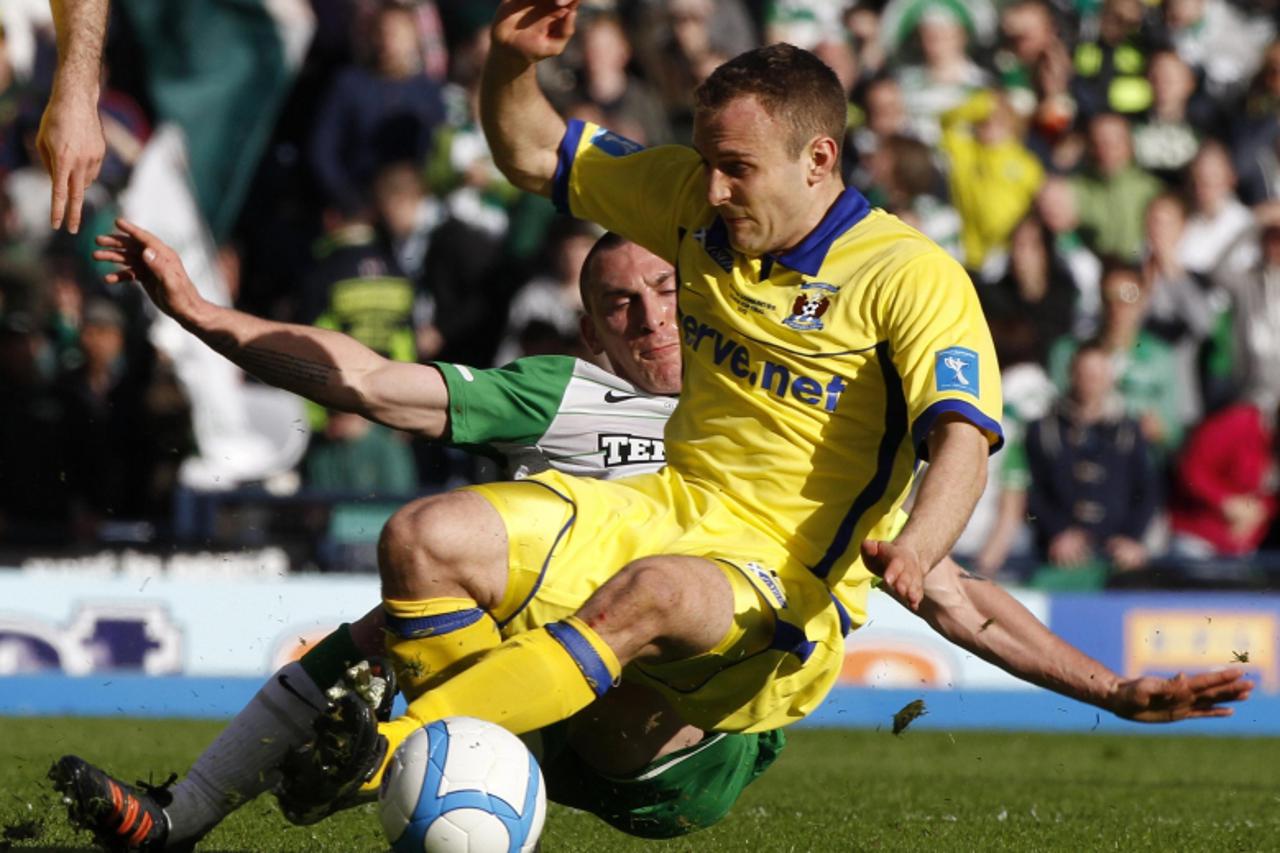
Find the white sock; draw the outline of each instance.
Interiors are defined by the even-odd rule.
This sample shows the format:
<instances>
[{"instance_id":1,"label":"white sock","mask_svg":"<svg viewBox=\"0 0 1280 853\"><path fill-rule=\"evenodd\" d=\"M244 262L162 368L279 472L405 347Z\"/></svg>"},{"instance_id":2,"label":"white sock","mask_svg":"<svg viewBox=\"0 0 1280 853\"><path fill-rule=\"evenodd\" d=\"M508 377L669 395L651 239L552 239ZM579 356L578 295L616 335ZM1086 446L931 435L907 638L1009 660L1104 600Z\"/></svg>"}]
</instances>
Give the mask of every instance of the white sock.
<instances>
[{"instance_id":1,"label":"white sock","mask_svg":"<svg viewBox=\"0 0 1280 853\"><path fill-rule=\"evenodd\" d=\"M234 810L274 786L279 777L278 764L288 750L307 741L313 734L312 723L326 703L323 691L296 661L283 667L273 675L198 758L187 774L171 790L173 801L165 810L170 826L169 843L202 837Z\"/></svg>"}]
</instances>

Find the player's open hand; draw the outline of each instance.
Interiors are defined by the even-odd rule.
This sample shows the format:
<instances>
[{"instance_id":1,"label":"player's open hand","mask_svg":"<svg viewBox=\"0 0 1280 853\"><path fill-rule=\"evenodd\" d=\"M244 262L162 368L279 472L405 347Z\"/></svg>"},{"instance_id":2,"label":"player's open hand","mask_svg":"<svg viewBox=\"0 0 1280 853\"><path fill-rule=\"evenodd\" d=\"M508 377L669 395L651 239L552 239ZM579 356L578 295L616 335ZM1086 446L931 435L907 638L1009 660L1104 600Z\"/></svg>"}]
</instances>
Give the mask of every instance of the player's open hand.
<instances>
[{"instance_id":1,"label":"player's open hand","mask_svg":"<svg viewBox=\"0 0 1280 853\"><path fill-rule=\"evenodd\" d=\"M926 569L918 553L911 547L895 542L872 540L865 540L862 544L862 556L869 570L884 580L882 588L889 592L899 601L914 611L918 610L923 597L924 576Z\"/></svg>"},{"instance_id":2,"label":"player's open hand","mask_svg":"<svg viewBox=\"0 0 1280 853\"><path fill-rule=\"evenodd\" d=\"M579 0L503 0L497 9L492 29L493 45L509 48L532 63L561 54L574 32Z\"/></svg>"},{"instance_id":3,"label":"player's open hand","mask_svg":"<svg viewBox=\"0 0 1280 853\"><path fill-rule=\"evenodd\" d=\"M65 221L70 233L77 233L80 226L83 201L86 190L97 177L105 155L106 144L98 112L95 86L92 98L85 94L66 96L55 90L42 116L36 141L37 150L52 180L51 213L51 228L58 229Z\"/></svg>"},{"instance_id":4,"label":"player's open hand","mask_svg":"<svg viewBox=\"0 0 1280 853\"><path fill-rule=\"evenodd\" d=\"M1194 718L1231 716L1233 709L1224 704L1246 700L1254 684L1244 679L1242 670L1235 667L1218 671L1188 675L1180 674L1172 678L1144 677L1120 682L1108 705L1114 713L1123 718L1152 723L1171 722Z\"/></svg>"},{"instance_id":5,"label":"player's open hand","mask_svg":"<svg viewBox=\"0 0 1280 853\"><path fill-rule=\"evenodd\" d=\"M179 319L187 317L200 300L194 284L190 280L176 252L157 237L134 223L121 218L116 220L117 233L96 237L96 243L100 248L93 252L94 259L118 265L118 269L104 277L108 283L135 281L141 284L151 299L162 312Z\"/></svg>"}]
</instances>

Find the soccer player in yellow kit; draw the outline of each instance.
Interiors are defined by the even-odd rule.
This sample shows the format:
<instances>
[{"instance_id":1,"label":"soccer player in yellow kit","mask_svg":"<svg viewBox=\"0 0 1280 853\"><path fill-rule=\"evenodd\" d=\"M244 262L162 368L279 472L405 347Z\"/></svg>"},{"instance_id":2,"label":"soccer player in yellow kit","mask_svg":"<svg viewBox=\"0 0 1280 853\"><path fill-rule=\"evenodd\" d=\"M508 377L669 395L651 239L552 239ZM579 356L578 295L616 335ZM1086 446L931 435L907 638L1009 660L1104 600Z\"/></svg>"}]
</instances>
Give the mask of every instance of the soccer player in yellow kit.
<instances>
[{"instance_id":1,"label":"soccer player in yellow kit","mask_svg":"<svg viewBox=\"0 0 1280 853\"><path fill-rule=\"evenodd\" d=\"M846 629L863 621L867 591L875 581L947 637L1024 678L1137 720L1161 721L1231 713L1222 703L1246 698L1251 686L1237 669L1174 679L1123 679L1053 636L1003 592L943 560L983 487L986 455L1000 443L998 372L989 336L968 278L938 247L842 185L838 167L845 98L833 73L809 53L783 45L751 51L719 67L698 90L694 148L643 149L598 127L561 121L536 86L534 63L562 51L573 30L576 1L508 2L498 10L482 91L482 118L496 161L517 185L552 197L565 211L597 220L676 264L685 393L666 430L669 466L654 474L605 483L548 473L517 482L474 487L412 503L390 521L379 545L388 648L410 700L407 716L373 728L359 702L339 704L320 720L309 772L305 749L281 800L338 800L376 785L389 751L423 723L452 715L479 716L521 734L569 717L624 679L660 690L688 724L717 731L759 731L799 720L817 706L837 677ZM929 460L909 521L899 511L921 460Z\"/></svg>"}]
</instances>

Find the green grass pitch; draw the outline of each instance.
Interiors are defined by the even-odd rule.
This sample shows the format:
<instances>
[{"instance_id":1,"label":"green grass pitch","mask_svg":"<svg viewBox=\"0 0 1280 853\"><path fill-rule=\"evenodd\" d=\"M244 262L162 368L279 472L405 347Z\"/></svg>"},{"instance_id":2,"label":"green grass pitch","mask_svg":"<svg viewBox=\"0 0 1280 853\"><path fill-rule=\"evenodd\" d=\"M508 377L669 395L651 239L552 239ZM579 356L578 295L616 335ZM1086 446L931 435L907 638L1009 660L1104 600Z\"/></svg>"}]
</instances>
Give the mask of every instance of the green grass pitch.
<instances>
[{"instance_id":1,"label":"green grass pitch","mask_svg":"<svg viewBox=\"0 0 1280 853\"><path fill-rule=\"evenodd\" d=\"M544 835L544 851L663 851L1058 850L1249 851L1280 850L1280 740L913 731L897 737L884 732L797 729L778 763L744 795L733 813L720 826L674 841L648 844L621 835L587 815L552 807ZM87 836L72 833L44 775L54 757L69 751L103 764L129 781L184 770L220 725L206 722L0 718L0 850L87 850ZM313 827L295 829L284 822L268 797L245 806L204 841L201 851L374 851L384 849L373 805L354 810Z\"/></svg>"}]
</instances>

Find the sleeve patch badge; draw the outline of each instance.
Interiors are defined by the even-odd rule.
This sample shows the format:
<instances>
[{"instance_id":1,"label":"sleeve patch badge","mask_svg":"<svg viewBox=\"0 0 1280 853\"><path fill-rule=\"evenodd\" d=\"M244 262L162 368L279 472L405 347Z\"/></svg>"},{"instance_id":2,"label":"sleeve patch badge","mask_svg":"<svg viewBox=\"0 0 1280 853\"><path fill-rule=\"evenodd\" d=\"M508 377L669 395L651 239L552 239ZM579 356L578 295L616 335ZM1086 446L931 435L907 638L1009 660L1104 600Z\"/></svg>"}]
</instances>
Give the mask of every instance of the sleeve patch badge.
<instances>
[{"instance_id":1,"label":"sleeve patch badge","mask_svg":"<svg viewBox=\"0 0 1280 853\"><path fill-rule=\"evenodd\" d=\"M625 137L604 129L598 129L591 139L591 144L604 153L612 157L621 157L644 150L644 146Z\"/></svg>"},{"instance_id":2,"label":"sleeve patch badge","mask_svg":"<svg viewBox=\"0 0 1280 853\"><path fill-rule=\"evenodd\" d=\"M979 372L979 355L968 348L956 346L939 351L935 355L935 387L938 392L955 391L966 393L977 399L980 395Z\"/></svg>"}]
</instances>

